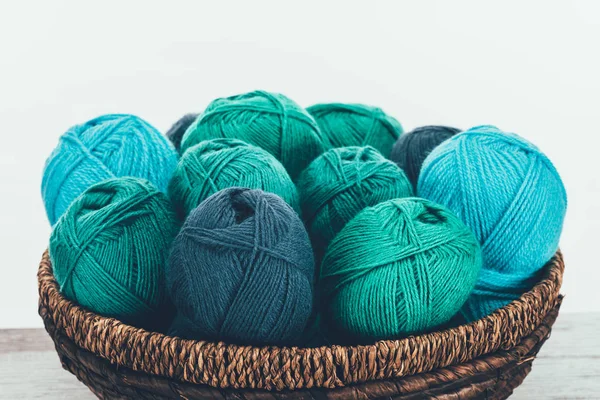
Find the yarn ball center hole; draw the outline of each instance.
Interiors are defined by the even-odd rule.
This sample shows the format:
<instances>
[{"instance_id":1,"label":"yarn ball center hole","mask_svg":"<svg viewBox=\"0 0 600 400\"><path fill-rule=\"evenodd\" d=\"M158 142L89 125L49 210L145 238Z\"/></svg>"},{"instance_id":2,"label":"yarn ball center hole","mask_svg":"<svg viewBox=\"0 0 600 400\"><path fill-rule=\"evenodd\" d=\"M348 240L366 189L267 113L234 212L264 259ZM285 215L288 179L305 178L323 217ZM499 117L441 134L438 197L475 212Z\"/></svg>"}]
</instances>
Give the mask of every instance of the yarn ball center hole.
<instances>
[{"instance_id":1,"label":"yarn ball center hole","mask_svg":"<svg viewBox=\"0 0 600 400\"><path fill-rule=\"evenodd\" d=\"M442 214L440 209L428 206L425 206L425 210L417 217L420 222L430 224L439 224L447 222L447 218Z\"/></svg>"},{"instance_id":2,"label":"yarn ball center hole","mask_svg":"<svg viewBox=\"0 0 600 400\"><path fill-rule=\"evenodd\" d=\"M255 216L255 210L242 195L243 192L239 192L237 193L232 193L231 200L232 209L235 213L235 220L236 224L240 224L249 218Z\"/></svg>"}]
</instances>

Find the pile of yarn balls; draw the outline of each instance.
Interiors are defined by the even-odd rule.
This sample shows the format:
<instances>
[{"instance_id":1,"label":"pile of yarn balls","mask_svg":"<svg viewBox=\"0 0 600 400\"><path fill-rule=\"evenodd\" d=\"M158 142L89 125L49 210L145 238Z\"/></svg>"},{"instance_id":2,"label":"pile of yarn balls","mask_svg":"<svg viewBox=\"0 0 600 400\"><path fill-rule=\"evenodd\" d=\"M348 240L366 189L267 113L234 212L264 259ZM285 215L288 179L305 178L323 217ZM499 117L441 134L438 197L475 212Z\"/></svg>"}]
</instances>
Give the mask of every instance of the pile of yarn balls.
<instances>
[{"instance_id":1,"label":"pile of yarn balls","mask_svg":"<svg viewBox=\"0 0 600 400\"><path fill-rule=\"evenodd\" d=\"M445 126L423 126L405 134L400 123L380 108L359 104L319 104L304 108L282 94L257 91L213 100L204 111L186 114L164 134L139 117L123 114L101 116L66 130L45 164L41 192L52 231L48 248L54 275L63 296L88 310L142 328L184 338L250 345L308 346L367 343L421 333L483 318L518 298L538 282L558 248L567 203L565 188L554 166L538 148L521 137L492 126L476 126L465 131Z\"/></svg>"}]
</instances>

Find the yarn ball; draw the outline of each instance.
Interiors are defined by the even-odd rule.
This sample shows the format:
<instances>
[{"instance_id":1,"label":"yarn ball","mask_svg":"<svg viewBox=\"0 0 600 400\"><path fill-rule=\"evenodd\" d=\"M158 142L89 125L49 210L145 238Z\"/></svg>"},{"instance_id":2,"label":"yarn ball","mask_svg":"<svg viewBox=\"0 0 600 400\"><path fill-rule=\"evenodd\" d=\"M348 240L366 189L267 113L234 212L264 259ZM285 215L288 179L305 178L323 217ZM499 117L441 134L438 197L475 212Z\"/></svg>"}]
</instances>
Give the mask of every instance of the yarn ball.
<instances>
[{"instance_id":1,"label":"yarn ball","mask_svg":"<svg viewBox=\"0 0 600 400\"><path fill-rule=\"evenodd\" d=\"M332 238L355 216L363 209L389 199L412 196L412 188L403 171L391 161L388 160L372 147L366 147L346 147L331 149L314 160L300 176L298 184L301 200L302 214L318 260L321 258Z\"/></svg>"},{"instance_id":2,"label":"yarn ball","mask_svg":"<svg viewBox=\"0 0 600 400\"><path fill-rule=\"evenodd\" d=\"M181 216L186 216L206 198L222 189L235 186L259 189L276 194L282 198L298 212L300 210L297 189L282 164L269 153L262 149L248 144L239 140L226 138L204 141L185 152L177 166L169 186L169 194L178 211Z\"/></svg>"},{"instance_id":3,"label":"yarn ball","mask_svg":"<svg viewBox=\"0 0 600 400\"><path fill-rule=\"evenodd\" d=\"M306 111L284 95L259 91L214 100L205 111L187 130L183 138L181 148L184 151L204 140L219 138L236 138L262 148L276 157L284 166L293 180L315 158L325 150L320 131L315 121Z\"/></svg>"},{"instance_id":4,"label":"yarn ball","mask_svg":"<svg viewBox=\"0 0 600 400\"><path fill-rule=\"evenodd\" d=\"M117 319L137 326L150 327L158 325L162 309L166 309L166 288L164 271L170 245L176 234L178 227L168 198L148 181L139 178L124 177L109 179L93 185L74 201L55 226L50 238L49 251L55 277L63 294L68 298L99 314Z\"/></svg>"},{"instance_id":5,"label":"yarn ball","mask_svg":"<svg viewBox=\"0 0 600 400\"><path fill-rule=\"evenodd\" d=\"M424 160L432 150L444 141L460 132L457 128L442 126L424 126L415 129L408 133L400 136L392 148L390 159L398 164L399 167L403 169L415 189L416 190L419 173Z\"/></svg>"},{"instance_id":6,"label":"yarn ball","mask_svg":"<svg viewBox=\"0 0 600 400\"><path fill-rule=\"evenodd\" d=\"M173 244L167 271L168 288L179 315L176 331L179 336L186 338L220 340L242 344L286 344L294 342L301 335L311 313L313 292L314 264L312 251L306 230L296 212L278 196L257 189L229 188L220 191L209 197L190 213Z\"/></svg>"},{"instance_id":7,"label":"yarn ball","mask_svg":"<svg viewBox=\"0 0 600 400\"><path fill-rule=\"evenodd\" d=\"M112 114L98 117L83 124L74 126L61 136L59 143L46 162L43 174L42 187L42 196L50 223L54 225L74 199L94 184L109 178L129 176L147 179L162 191L166 191L168 183L177 163L177 153L169 141L147 122L133 115Z\"/></svg>"},{"instance_id":8,"label":"yarn ball","mask_svg":"<svg viewBox=\"0 0 600 400\"><path fill-rule=\"evenodd\" d=\"M194 122L199 115L199 113L187 113L171 126L171 127L166 133L167 138L171 141L177 151L180 149L183 136L188 127Z\"/></svg>"},{"instance_id":9,"label":"yarn ball","mask_svg":"<svg viewBox=\"0 0 600 400\"><path fill-rule=\"evenodd\" d=\"M418 194L448 207L473 230L482 247L484 265L476 287L463 312L469 321L478 319L509 303L533 285L538 273L557 251L567 204L566 192L558 172L546 156L534 145L514 134L506 133L493 126L479 126L457 135L438 146L425 160L418 183Z\"/></svg>"},{"instance_id":10,"label":"yarn ball","mask_svg":"<svg viewBox=\"0 0 600 400\"><path fill-rule=\"evenodd\" d=\"M320 285L321 305L338 341L356 340L365 341L396 338L431 329L449 321L459 310L475 285L482 261L479 244L470 229L447 209L424 199L414 198L389 200L364 210L348 223L334 239L328 249L321 268Z\"/></svg>"},{"instance_id":11,"label":"yarn ball","mask_svg":"<svg viewBox=\"0 0 600 400\"><path fill-rule=\"evenodd\" d=\"M403 131L401 124L394 118L388 115L380 108L359 104L329 103L331 104L318 104L307 108L308 112L314 117L321 130L322 134L332 147L359 146L365 146L369 145L381 152L384 156L389 157L393 145Z\"/></svg>"}]
</instances>

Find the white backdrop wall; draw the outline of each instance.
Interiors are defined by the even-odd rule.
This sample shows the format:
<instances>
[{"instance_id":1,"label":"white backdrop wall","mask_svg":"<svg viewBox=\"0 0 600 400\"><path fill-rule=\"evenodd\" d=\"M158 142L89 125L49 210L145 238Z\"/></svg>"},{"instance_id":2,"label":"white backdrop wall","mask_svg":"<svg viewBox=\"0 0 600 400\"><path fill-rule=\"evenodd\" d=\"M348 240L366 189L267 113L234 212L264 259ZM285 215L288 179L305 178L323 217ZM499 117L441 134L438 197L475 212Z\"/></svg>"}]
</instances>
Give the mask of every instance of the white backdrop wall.
<instances>
[{"instance_id":1,"label":"white backdrop wall","mask_svg":"<svg viewBox=\"0 0 600 400\"><path fill-rule=\"evenodd\" d=\"M459 1L400 2L396 1L302 1L201 2L117 1L90 2L70 1L0 2L0 274L0 328L42 326L37 313L36 269L50 232L40 195L41 172L46 158L66 128L104 113L131 113L141 116L164 132L183 113L202 110L212 99L256 89L283 92L304 106L327 101L360 102L377 105L399 119L408 130L423 124L445 124L464 128L481 124L493 124L526 137L548 154L561 174L568 190L569 207L561 244L566 260L564 312L600 311L597 286L600 279L599 256L600 206L599 129L600 97L600 2L591 1L507 1L503 2Z\"/></svg>"}]
</instances>

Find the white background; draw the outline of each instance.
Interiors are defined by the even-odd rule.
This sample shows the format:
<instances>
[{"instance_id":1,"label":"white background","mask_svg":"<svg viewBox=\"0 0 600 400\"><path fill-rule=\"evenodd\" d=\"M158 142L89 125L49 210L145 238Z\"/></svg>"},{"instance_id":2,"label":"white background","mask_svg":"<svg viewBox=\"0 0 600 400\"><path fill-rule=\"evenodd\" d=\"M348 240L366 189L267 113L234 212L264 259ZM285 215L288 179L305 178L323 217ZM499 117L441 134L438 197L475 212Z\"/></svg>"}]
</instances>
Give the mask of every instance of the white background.
<instances>
[{"instance_id":1,"label":"white background","mask_svg":"<svg viewBox=\"0 0 600 400\"><path fill-rule=\"evenodd\" d=\"M163 132L185 112L201 111L214 98L259 89L282 92L305 106L321 101L362 102L379 106L400 120L407 130L426 124L448 124L465 129L473 125L494 124L532 140L553 160L567 187L569 207L561 244L566 260L564 312L600 311L598 288L600 281L600 150L600 2L590 1L515 1L493 2L479 1L365 2L283 1L213 2L137 1L69 2L1 2L0 14L0 328L42 326L37 313L36 270L50 233L40 194L41 168L59 137L69 126L105 113L132 113L143 117Z\"/></svg>"}]
</instances>

